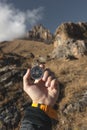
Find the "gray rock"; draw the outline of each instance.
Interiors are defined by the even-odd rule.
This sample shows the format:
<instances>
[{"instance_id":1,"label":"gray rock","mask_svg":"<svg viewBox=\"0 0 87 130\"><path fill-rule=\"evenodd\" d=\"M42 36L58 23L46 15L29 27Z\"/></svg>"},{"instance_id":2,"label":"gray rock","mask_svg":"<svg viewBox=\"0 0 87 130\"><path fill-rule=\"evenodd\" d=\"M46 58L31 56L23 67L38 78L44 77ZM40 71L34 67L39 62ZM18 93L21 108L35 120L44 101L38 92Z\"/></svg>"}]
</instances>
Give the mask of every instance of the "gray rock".
<instances>
[{"instance_id":1,"label":"gray rock","mask_svg":"<svg viewBox=\"0 0 87 130\"><path fill-rule=\"evenodd\" d=\"M34 54L33 53L29 53L24 57L29 58L35 58Z\"/></svg>"},{"instance_id":2,"label":"gray rock","mask_svg":"<svg viewBox=\"0 0 87 130\"><path fill-rule=\"evenodd\" d=\"M68 115L68 114L76 112L80 113L81 112L85 112L86 111L87 103L87 91L83 92L82 97L81 95L77 95L80 97L77 97L76 101L74 101L66 105L67 106L63 109L63 113Z\"/></svg>"},{"instance_id":3,"label":"gray rock","mask_svg":"<svg viewBox=\"0 0 87 130\"><path fill-rule=\"evenodd\" d=\"M0 68L0 74L5 72L5 73L10 70L15 69L17 67L14 65L7 65Z\"/></svg>"},{"instance_id":4,"label":"gray rock","mask_svg":"<svg viewBox=\"0 0 87 130\"><path fill-rule=\"evenodd\" d=\"M62 58L67 57L65 58L69 57L67 58L73 57L80 58L82 56L87 55L87 39L86 41L87 37L87 23L77 23L67 22L69 23L64 23L59 26L56 30L55 35L54 45L54 49L52 53L52 57L55 58Z\"/></svg>"},{"instance_id":5,"label":"gray rock","mask_svg":"<svg viewBox=\"0 0 87 130\"><path fill-rule=\"evenodd\" d=\"M51 55L52 58L67 58L74 57L78 58L87 54L87 49L86 42L83 40L77 40L75 41L71 40L67 40L69 41L64 41L64 42L60 44L55 48L54 49Z\"/></svg>"},{"instance_id":6,"label":"gray rock","mask_svg":"<svg viewBox=\"0 0 87 130\"><path fill-rule=\"evenodd\" d=\"M83 39L87 37L87 35L83 35L86 34L87 30L87 23L86 22L82 23L78 23L66 22L68 23L63 23L56 29L55 33L55 37L60 36L63 41L64 41L70 38L71 40L71 38L74 39Z\"/></svg>"},{"instance_id":7,"label":"gray rock","mask_svg":"<svg viewBox=\"0 0 87 130\"><path fill-rule=\"evenodd\" d=\"M47 62L48 58L47 57L39 56L37 60L39 63L43 63L42 64Z\"/></svg>"},{"instance_id":8,"label":"gray rock","mask_svg":"<svg viewBox=\"0 0 87 130\"><path fill-rule=\"evenodd\" d=\"M22 111L23 109L22 113L23 113L25 109L28 105L26 106L22 106L23 104L23 102L25 103L24 97L22 97L22 92L24 91L20 88L14 91L15 88L12 87L16 87L13 85L16 84L17 82L17 84L21 81L22 81L23 76L25 71L25 69L21 69L21 66L19 69L18 64L24 62L23 61L22 58L24 59L24 58L17 55L13 54L14 55L10 54L7 54L3 59L3 61L0 68L0 105L1 103L0 108L0 122L2 123L3 127L0 126L1 130L5 130L5 125L7 130L12 130L13 127L17 127L18 123L20 122L21 116L20 112L22 112L16 107L16 105L17 101L23 98L23 101L22 103L20 103L21 105ZM19 63L18 62L14 62L16 63L14 64L13 65L14 61L19 61ZM7 59L8 60L10 64L7 63ZM12 92L12 95L10 95L10 92Z\"/></svg>"}]
</instances>

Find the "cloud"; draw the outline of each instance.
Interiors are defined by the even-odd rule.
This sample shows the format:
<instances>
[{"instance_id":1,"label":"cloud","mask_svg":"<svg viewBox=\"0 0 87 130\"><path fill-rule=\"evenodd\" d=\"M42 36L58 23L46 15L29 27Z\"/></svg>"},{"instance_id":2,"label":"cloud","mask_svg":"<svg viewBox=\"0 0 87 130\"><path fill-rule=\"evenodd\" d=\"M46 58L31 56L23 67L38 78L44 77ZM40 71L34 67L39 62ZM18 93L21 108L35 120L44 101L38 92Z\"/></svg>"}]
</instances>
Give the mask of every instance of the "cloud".
<instances>
[{"instance_id":1,"label":"cloud","mask_svg":"<svg viewBox=\"0 0 87 130\"><path fill-rule=\"evenodd\" d=\"M0 41L10 40L14 40L12 39L23 37L27 30L28 32L29 28L30 27L34 25L43 18L43 7L40 7L36 9L31 10L27 10L24 12L18 9L14 8L15 7L11 4L7 4L6 2L0 2Z\"/></svg>"}]
</instances>

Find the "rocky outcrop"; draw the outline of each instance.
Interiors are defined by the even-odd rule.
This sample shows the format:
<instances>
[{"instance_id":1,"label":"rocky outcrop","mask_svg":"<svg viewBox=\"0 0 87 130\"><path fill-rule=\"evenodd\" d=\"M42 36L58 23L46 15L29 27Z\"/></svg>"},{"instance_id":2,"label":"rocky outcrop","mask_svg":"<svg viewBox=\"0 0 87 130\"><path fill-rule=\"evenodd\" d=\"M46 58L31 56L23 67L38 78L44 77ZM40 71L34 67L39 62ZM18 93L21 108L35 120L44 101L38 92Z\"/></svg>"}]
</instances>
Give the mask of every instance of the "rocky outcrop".
<instances>
[{"instance_id":1,"label":"rocky outcrop","mask_svg":"<svg viewBox=\"0 0 87 130\"><path fill-rule=\"evenodd\" d=\"M61 24L56 30L55 33L55 38L60 37L62 40L63 41L70 39L76 39L74 40L78 39L76 40L81 39L87 38L87 34L86 36L87 32L87 23L80 23L82 22L77 23L67 22L69 23L65 23Z\"/></svg>"},{"instance_id":2,"label":"rocky outcrop","mask_svg":"<svg viewBox=\"0 0 87 130\"><path fill-rule=\"evenodd\" d=\"M54 48L52 55L52 57L62 58L63 57L73 57L77 58L79 57L87 54L87 40L86 42L87 36L87 23L76 23L78 24L72 23L65 23L61 25L57 28L57 29L55 33Z\"/></svg>"},{"instance_id":3,"label":"rocky outcrop","mask_svg":"<svg viewBox=\"0 0 87 130\"><path fill-rule=\"evenodd\" d=\"M82 91L81 95L80 92L78 95L77 93L75 94L73 100L75 101L70 102L72 103L66 104L65 103L65 107L62 109L62 113L66 115L69 115L70 113L79 112L77 113L86 111L87 103L87 90L83 91ZM75 98L76 99L74 99L74 98Z\"/></svg>"},{"instance_id":4,"label":"rocky outcrop","mask_svg":"<svg viewBox=\"0 0 87 130\"><path fill-rule=\"evenodd\" d=\"M52 43L53 37L53 36L50 32L50 31L40 24L41 25L37 25L33 27L31 31L28 32L26 38L32 40L41 41L45 41L43 42L50 44L48 43Z\"/></svg>"},{"instance_id":5,"label":"rocky outcrop","mask_svg":"<svg viewBox=\"0 0 87 130\"><path fill-rule=\"evenodd\" d=\"M51 55L52 58L70 58L68 59L75 58L80 58L82 56L87 55L87 43L83 40L76 40L76 41L72 39L71 39L69 40L68 40L62 43L61 42L57 45L59 46L54 47L54 49Z\"/></svg>"},{"instance_id":6,"label":"rocky outcrop","mask_svg":"<svg viewBox=\"0 0 87 130\"><path fill-rule=\"evenodd\" d=\"M25 60L25 58L16 54L8 53L10 54L4 54L0 60L0 130L11 130L17 127L21 119L22 114L20 113L23 113L24 109L28 106L29 106L29 102L26 101L23 95L24 94L22 88L22 84L21 84L23 76L26 70L27 69L22 69L21 66Z\"/></svg>"},{"instance_id":7,"label":"rocky outcrop","mask_svg":"<svg viewBox=\"0 0 87 130\"><path fill-rule=\"evenodd\" d=\"M87 90L84 90L86 91L82 91L81 93L76 93L73 95L73 99L71 99L71 101L64 105L60 108L59 112L62 118L58 121L60 121L59 127L60 129L62 124L62 130L86 130L87 129L87 125L84 123L79 124L81 125L75 125L75 122L73 125L72 121L73 122L74 119L75 121L76 115L81 115L82 113L86 113L87 105ZM79 116L77 116L78 118L79 121Z\"/></svg>"}]
</instances>

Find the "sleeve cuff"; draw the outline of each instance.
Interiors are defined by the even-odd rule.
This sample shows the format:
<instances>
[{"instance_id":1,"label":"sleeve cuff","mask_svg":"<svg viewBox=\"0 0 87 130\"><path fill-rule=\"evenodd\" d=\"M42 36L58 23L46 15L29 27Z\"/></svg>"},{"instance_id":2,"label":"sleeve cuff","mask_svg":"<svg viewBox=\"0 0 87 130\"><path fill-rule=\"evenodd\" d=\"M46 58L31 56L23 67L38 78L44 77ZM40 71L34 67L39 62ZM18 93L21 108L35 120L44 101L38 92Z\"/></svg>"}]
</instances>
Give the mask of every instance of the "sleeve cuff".
<instances>
[{"instance_id":1,"label":"sleeve cuff","mask_svg":"<svg viewBox=\"0 0 87 130\"><path fill-rule=\"evenodd\" d=\"M52 128L52 124L51 119L47 114L38 107L35 107L29 106L27 110L26 109L25 114L22 122L26 120L27 121L28 121L33 124L35 124L41 126L46 126L48 129L49 130Z\"/></svg>"}]
</instances>

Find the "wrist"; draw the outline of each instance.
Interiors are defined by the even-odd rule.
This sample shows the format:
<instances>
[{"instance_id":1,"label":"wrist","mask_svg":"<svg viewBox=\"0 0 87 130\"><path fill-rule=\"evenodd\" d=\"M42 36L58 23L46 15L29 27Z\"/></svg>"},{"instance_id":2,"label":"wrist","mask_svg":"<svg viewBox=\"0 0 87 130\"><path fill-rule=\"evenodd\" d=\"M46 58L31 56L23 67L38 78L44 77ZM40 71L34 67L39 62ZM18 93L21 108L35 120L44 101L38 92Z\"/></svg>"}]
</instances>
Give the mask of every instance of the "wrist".
<instances>
[{"instance_id":1,"label":"wrist","mask_svg":"<svg viewBox=\"0 0 87 130\"><path fill-rule=\"evenodd\" d=\"M44 100L39 101L33 100L32 103L35 104L43 104L50 107L54 107L55 103L53 102L47 101L43 99Z\"/></svg>"}]
</instances>

